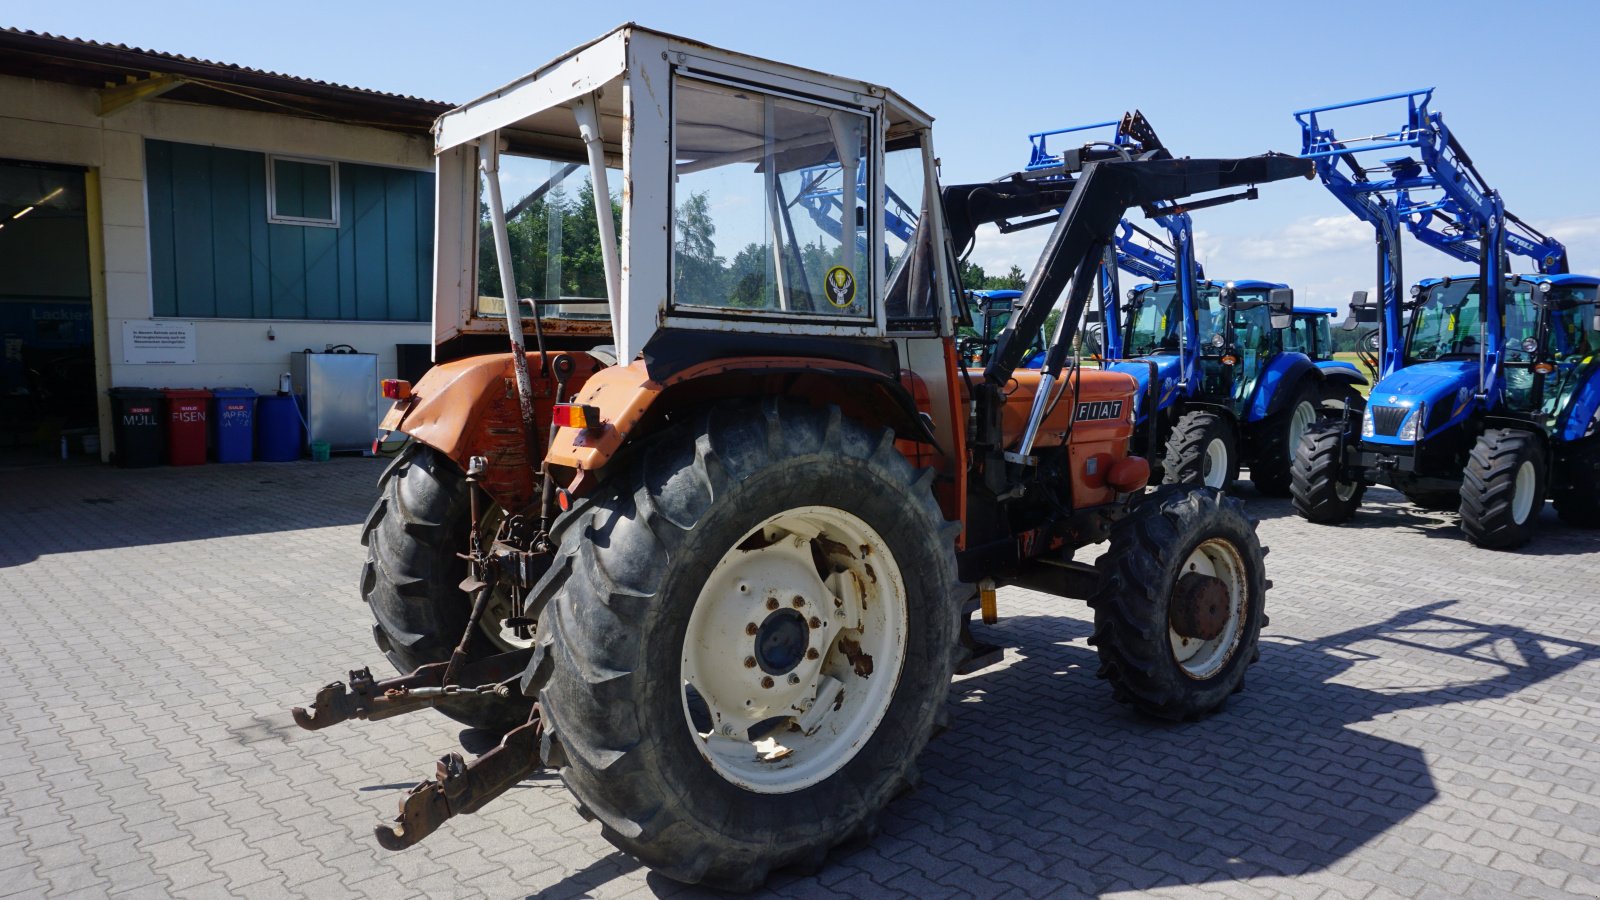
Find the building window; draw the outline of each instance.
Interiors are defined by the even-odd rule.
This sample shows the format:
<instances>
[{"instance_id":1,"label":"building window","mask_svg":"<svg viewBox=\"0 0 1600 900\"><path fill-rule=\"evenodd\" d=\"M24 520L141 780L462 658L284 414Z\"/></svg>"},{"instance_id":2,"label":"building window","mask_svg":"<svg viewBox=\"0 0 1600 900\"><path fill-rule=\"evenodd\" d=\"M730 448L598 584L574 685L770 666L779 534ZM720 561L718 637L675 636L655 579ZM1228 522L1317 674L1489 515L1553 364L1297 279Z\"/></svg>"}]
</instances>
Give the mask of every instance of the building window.
<instances>
[{"instance_id":1,"label":"building window","mask_svg":"<svg viewBox=\"0 0 1600 900\"><path fill-rule=\"evenodd\" d=\"M267 160L268 219L271 223L331 227L339 226L338 164L332 162L268 155Z\"/></svg>"}]
</instances>

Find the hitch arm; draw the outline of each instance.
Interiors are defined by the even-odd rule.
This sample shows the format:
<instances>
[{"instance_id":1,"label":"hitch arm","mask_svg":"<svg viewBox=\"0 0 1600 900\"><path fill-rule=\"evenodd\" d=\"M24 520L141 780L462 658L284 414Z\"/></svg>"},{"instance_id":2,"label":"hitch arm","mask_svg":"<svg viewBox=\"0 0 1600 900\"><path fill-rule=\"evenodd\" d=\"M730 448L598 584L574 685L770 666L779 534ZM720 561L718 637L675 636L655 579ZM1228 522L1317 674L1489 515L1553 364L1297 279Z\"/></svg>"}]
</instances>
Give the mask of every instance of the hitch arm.
<instances>
[{"instance_id":1,"label":"hitch arm","mask_svg":"<svg viewBox=\"0 0 1600 900\"><path fill-rule=\"evenodd\" d=\"M417 784L401 801L399 814L393 824L381 824L375 827L375 836L381 846L392 851L403 850L418 843L454 815L474 812L513 787L529 775L544 768L540 752L542 723L536 706L528 722L507 733L498 746L468 764L460 754L450 753L438 759L434 779Z\"/></svg>"},{"instance_id":2,"label":"hitch arm","mask_svg":"<svg viewBox=\"0 0 1600 900\"><path fill-rule=\"evenodd\" d=\"M532 656L532 648L525 648L484 658L461 666L459 684L475 685L470 688L444 682L449 663L436 663L422 666L410 674L376 682L367 668L350 671L348 682L332 682L319 690L309 710L298 706L291 710L295 723L306 730L317 730L352 719L376 720L431 707L466 709L514 702L512 690L502 685L523 672Z\"/></svg>"}]
</instances>

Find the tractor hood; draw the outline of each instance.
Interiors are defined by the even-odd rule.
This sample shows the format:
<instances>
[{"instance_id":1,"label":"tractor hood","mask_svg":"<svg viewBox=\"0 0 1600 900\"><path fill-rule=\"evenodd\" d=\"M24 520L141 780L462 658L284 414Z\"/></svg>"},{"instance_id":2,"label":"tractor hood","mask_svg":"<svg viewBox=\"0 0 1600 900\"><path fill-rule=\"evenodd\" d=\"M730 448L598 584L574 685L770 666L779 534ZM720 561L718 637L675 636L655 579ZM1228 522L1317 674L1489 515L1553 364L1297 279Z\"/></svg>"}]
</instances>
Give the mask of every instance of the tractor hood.
<instances>
[{"instance_id":1,"label":"tractor hood","mask_svg":"<svg viewBox=\"0 0 1600 900\"><path fill-rule=\"evenodd\" d=\"M1452 426L1467 414L1477 387L1478 362L1475 358L1424 363L1405 368L1380 381L1371 391L1369 399L1369 413L1375 426L1375 433L1363 440L1385 443L1407 444L1412 442L1400 439L1395 433L1403 418L1393 413L1386 419L1382 409L1426 407L1427 428L1423 439ZM1394 428L1385 427L1386 423L1392 423Z\"/></svg>"},{"instance_id":2,"label":"tractor hood","mask_svg":"<svg viewBox=\"0 0 1600 900\"><path fill-rule=\"evenodd\" d=\"M1107 366L1108 370L1131 375L1139 385L1135 395L1136 421L1142 421L1146 414L1145 406L1151 371L1146 361L1156 363L1160 387L1160 398L1157 409L1165 409L1178 395L1178 385L1181 380L1181 356L1174 354L1156 354L1133 361L1118 362Z\"/></svg>"}]
</instances>

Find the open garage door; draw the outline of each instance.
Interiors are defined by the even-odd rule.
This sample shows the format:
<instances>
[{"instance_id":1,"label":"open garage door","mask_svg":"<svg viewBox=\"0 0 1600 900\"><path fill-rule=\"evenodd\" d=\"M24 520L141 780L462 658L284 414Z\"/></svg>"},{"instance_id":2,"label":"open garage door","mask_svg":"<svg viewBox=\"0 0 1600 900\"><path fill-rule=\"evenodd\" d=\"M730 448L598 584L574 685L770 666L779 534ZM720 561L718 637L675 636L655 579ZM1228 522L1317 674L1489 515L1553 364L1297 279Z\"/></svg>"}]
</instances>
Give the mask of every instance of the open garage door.
<instances>
[{"instance_id":1,"label":"open garage door","mask_svg":"<svg viewBox=\"0 0 1600 900\"><path fill-rule=\"evenodd\" d=\"M61 457L64 436L69 454L84 455L84 438L95 433L97 411L85 173L84 169L28 162L0 161L0 462Z\"/></svg>"}]
</instances>

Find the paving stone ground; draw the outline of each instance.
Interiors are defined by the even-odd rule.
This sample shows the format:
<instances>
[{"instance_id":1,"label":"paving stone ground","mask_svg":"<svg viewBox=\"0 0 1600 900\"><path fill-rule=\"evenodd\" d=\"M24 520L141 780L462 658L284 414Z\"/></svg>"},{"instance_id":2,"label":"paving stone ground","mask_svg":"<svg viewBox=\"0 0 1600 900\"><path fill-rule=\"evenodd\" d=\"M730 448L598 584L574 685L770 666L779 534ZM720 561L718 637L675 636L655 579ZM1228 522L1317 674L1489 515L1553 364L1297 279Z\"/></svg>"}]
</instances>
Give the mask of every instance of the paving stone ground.
<instances>
[{"instance_id":1,"label":"paving stone ground","mask_svg":"<svg viewBox=\"0 0 1600 900\"><path fill-rule=\"evenodd\" d=\"M1081 603L1007 589L992 636L1009 646L1003 666L957 680L949 694L954 724L921 758L922 786L888 808L879 838L863 849L836 852L820 875L771 881L772 896L1042 896L1047 895L1524 897L1600 894L1600 533L1568 530L1547 513L1536 544L1518 554L1474 550L1449 517L1418 512L1378 489L1352 528L1304 524L1283 501L1252 499L1274 584L1260 662L1223 715L1177 726L1144 721L1115 704L1095 673L1088 613ZM376 848L370 831L438 755L457 748L458 727L432 712L312 733L295 729L285 711L350 666L383 666L354 586L363 554L356 541L383 461L341 457L329 462L124 471L97 467L0 470L0 896L376 897L693 895L612 849L551 778L528 781L480 815L457 818L419 847L397 855Z\"/></svg>"}]
</instances>

